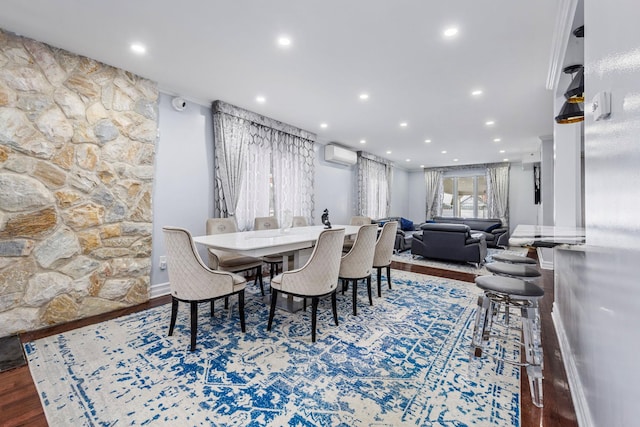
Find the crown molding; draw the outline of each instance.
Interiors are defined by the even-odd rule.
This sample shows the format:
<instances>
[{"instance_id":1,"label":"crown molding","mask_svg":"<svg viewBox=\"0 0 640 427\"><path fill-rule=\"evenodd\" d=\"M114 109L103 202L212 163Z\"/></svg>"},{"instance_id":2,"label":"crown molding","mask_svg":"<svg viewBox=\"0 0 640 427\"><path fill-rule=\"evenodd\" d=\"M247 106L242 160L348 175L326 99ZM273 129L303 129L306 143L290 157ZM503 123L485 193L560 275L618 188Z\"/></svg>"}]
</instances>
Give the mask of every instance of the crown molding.
<instances>
[{"instance_id":1,"label":"crown molding","mask_svg":"<svg viewBox=\"0 0 640 427\"><path fill-rule=\"evenodd\" d=\"M563 64L569 39L571 35L571 30L579 0L560 0L558 12L556 16L549 68L547 77L546 88L550 90L554 90L558 83L563 68Z\"/></svg>"}]
</instances>

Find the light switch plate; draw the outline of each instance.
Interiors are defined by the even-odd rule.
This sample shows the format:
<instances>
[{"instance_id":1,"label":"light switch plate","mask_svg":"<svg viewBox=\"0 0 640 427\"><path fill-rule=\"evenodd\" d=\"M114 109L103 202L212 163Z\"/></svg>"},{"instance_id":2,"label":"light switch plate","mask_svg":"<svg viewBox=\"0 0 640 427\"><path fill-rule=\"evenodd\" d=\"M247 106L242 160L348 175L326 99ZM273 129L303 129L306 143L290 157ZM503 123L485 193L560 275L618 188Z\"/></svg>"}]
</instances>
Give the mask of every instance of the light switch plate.
<instances>
[{"instance_id":1,"label":"light switch plate","mask_svg":"<svg viewBox=\"0 0 640 427\"><path fill-rule=\"evenodd\" d=\"M594 121L598 121L602 119L608 118L610 115L610 94L604 91L600 91L593 99L591 105L591 110L593 115Z\"/></svg>"}]
</instances>

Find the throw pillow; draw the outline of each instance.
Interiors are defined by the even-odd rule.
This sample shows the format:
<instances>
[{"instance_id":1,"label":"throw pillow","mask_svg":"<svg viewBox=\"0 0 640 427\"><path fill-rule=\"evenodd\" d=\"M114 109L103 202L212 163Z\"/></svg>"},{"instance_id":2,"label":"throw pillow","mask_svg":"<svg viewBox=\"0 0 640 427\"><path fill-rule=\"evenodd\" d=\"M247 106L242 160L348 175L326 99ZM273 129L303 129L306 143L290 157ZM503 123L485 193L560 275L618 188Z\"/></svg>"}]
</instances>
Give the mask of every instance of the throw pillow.
<instances>
[{"instance_id":1,"label":"throw pillow","mask_svg":"<svg viewBox=\"0 0 640 427\"><path fill-rule=\"evenodd\" d=\"M502 225L498 223L490 226L485 229L485 232L491 233L492 231L496 229L501 228Z\"/></svg>"},{"instance_id":2,"label":"throw pillow","mask_svg":"<svg viewBox=\"0 0 640 427\"><path fill-rule=\"evenodd\" d=\"M402 231L410 231L414 230L414 226L412 221L404 218L400 218L400 227Z\"/></svg>"}]
</instances>

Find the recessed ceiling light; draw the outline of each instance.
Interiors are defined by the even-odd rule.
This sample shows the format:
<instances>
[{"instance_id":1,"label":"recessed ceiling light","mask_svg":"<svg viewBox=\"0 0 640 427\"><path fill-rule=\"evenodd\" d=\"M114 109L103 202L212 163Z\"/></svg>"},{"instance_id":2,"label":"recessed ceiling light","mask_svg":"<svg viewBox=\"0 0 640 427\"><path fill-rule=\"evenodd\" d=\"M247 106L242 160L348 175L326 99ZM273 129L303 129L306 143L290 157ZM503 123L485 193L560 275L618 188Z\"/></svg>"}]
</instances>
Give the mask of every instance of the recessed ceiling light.
<instances>
[{"instance_id":1,"label":"recessed ceiling light","mask_svg":"<svg viewBox=\"0 0 640 427\"><path fill-rule=\"evenodd\" d=\"M485 121L485 125L490 126L495 124L495 121L491 120L490 120L486 122Z\"/></svg>"},{"instance_id":2,"label":"recessed ceiling light","mask_svg":"<svg viewBox=\"0 0 640 427\"><path fill-rule=\"evenodd\" d=\"M494 137L493 142L500 142L501 140L501 138L495 138Z\"/></svg>"},{"instance_id":3,"label":"recessed ceiling light","mask_svg":"<svg viewBox=\"0 0 640 427\"><path fill-rule=\"evenodd\" d=\"M505 153L505 150L501 150L498 152L502 153Z\"/></svg>"},{"instance_id":4,"label":"recessed ceiling light","mask_svg":"<svg viewBox=\"0 0 640 427\"><path fill-rule=\"evenodd\" d=\"M504 158L504 159L502 160L506 162L510 160L508 158Z\"/></svg>"},{"instance_id":5,"label":"recessed ceiling light","mask_svg":"<svg viewBox=\"0 0 640 427\"><path fill-rule=\"evenodd\" d=\"M366 100L370 97L369 96L367 93L363 93L359 95L359 98L362 100Z\"/></svg>"},{"instance_id":6,"label":"recessed ceiling light","mask_svg":"<svg viewBox=\"0 0 640 427\"><path fill-rule=\"evenodd\" d=\"M139 43L134 43L130 45L130 49L134 52L138 54L142 54L146 53L146 47L143 45Z\"/></svg>"},{"instance_id":7,"label":"recessed ceiling light","mask_svg":"<svg viewBox=\"0 0 640 427\"><path fill-rule=\"evenodd\" d=\"M406 122L401 122L400 125L402 127L407 127L408 125L408 123Z\"/></svg>"},{"instance_id":8,"label":"recessed ceiling light","mask_svg":"<svg viewBox=\"0 0 640 427\"><path fill-rule=\"evenodd\" d=\"M440 152L443 154L446 154L447 152L448 151L444 150Z\"/></svg>"},{"instance_id":9,"label":"recessed ceiling light","mask_svg":"<svg viewBox=\"0 0 640 427\"><path fill-rule=\"evenodd\" d=\"M266 102L266 98L263 96L260 95L256 97L256 102L261 103L261 104Z\"/></svg>"},{"instance_id":10,"label":"recessed ceiling light","mask_svg":"<svg viewBox=\"0 0 640 427\"><path fill-rule=\"evenodd\" d=\"M404 161L409 162L412 160L408 158Z\"/></svg>"},{"instance_id":11,"label":"recessed ceiling light","mask_svg":"<svg viewBox=\"0 0 640 427\"><path fill-rule=\"evenodd\" d=\"M393 151L390 150L386 151L386 154L391 154L392 152Z\"/></svg>"},{"instance_id":12,"label":"recessed ceiling light","mask_svg":"<svg viewBox=\"0 0 640 427\"><path fill-rule=\"evenodd\" d=\"M280 36L277 41L278 45L282 47L289 47L291 44L291 39L287 36Z\"/></svg>"},{"instance_id":13,"label":"recessed ceiling light","mask_svg":"<svg viewBox=\"0 0 640 427\"><path fill-rule=\"evenodd\" d=\"M427 143L431 143L431 139L427 139L423 142Z\"/></svg>"},{"instance_id":14,"label":"recessed ceiling light","mask_svg":"<svg viewBox=\"0 0 640 427\"><path fill-rule=\"evenodd\" d=\"M361 145L362 144L365 144L367 142L365 141L367 140L364 139L360 140Z\"/></svg>"},{"instance_id":15,"label":"recessed ceiling light","mask_svg":"<svg viewBox=\"0 0 640 427\"><path fill-rule=\"evenodd\" d=\"M478 96L482 94L484 92L481 90L475 90L471 92L471 95L476 96Z\"/></svg>"},{"instance_id":16,"label":"recessed ceiling light","mask_svg":"<svg viewBox=\"0 0 640 427\"><path fill-rule=\"evenodd\" d=\"M424 168L426 166L424 165L420 165L421 168Z\"/></svg>"},{"instance_id":17,"label":"recessed ceiling light","mask_svg":"<svg viewBox=\"0 0 640 427\"><path fill-rule=\"evenodd\" d=\"M458 158L454 158L453 160L454 162L458 162L460 160Z\"/></svg>"},{"instance_id":18,"label":"recessed ceiling light","mask_svg":"<svg viewBox=\"0 0 640 427\"><path fill-rule=\"evenodd\" d=\"M446 37L452 37L458 34L458 28L454 27L451 27L444 30L443 35Z\"/></svg>"},{"instance_id":19,"label":"recessed ceiling light","mask_svg":"<svg viewBox=\"0 0 640 427\"><path fill-rule=\"evenodd\" d=\"M328 124L326 123L321 123L320 126L322 128L327 128L328 126Z\"/></svg>"}]
</instances>

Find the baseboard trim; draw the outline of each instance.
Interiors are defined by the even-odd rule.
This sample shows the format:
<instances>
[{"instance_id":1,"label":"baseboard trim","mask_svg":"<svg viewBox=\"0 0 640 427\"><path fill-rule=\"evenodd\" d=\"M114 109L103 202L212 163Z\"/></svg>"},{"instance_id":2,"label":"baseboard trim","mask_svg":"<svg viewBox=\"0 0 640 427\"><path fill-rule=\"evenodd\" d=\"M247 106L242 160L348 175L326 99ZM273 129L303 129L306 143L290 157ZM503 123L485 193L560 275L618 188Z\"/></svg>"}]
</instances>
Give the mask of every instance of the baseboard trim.
<instances>
[{"instance_id":1,"label":"baseboard trim","mask_svg":"<svg viewBox=\"0 0 640 427\"><path fill-rule=\"evenodd\" d=\"M151 299L169 294L170 292L170 286L169 282L164 282L166 283L154 284L156 285L151 285L150 292L150 297Z\"/></svg>"},{"instance_id":2,"label":"baseboard trim","mask_svg":"<svg viewBox=\"0 0 640 427\"><path fill-rule=\"evenodd\" d=\"M590 413L588 403L584 394L576 363L571 351L570 344L559 312L558 307L554 302L551 313L553 322L556 330L556 334L559 342L559 346L562 356L577 419L578 423L580 427L596 427Z\"/></svg>"}]
</instances>

